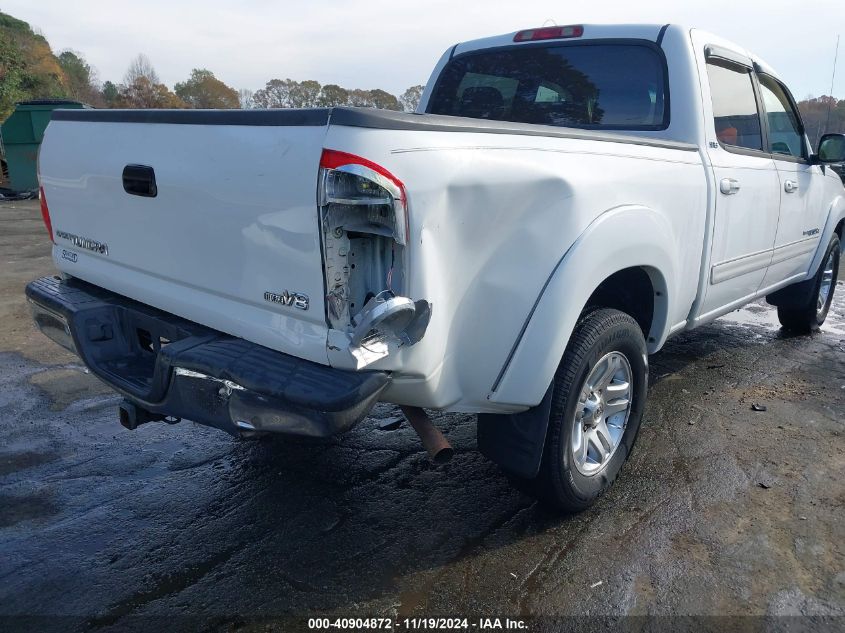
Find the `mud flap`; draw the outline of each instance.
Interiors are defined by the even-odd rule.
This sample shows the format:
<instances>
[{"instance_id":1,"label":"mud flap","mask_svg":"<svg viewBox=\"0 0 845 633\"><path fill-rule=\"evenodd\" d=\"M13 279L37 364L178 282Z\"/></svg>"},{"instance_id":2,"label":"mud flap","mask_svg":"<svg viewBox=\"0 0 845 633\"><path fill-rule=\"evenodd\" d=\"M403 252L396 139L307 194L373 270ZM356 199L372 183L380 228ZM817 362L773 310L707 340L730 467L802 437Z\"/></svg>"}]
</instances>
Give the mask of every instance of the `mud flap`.
<instances>
[{"instance_id":1,"label":"mud flap","mask_svg":"<svg viewBox=\"0 0 845 633\"><path fill-rule=\"evenodd\" d=\"M478 414L477 434L478 448L483 455L507 471L524 478L531 479L538 474L543 454L551 407L553 385L550 385L542 401L536 406L524 412L506 415L490 414Z\"/></svg>"},{"instance_id":2,"label":"mud flap","mask_svg":"<svg viewBox=\"0 0 845 633\"><path fill-rule=\"evenodd\" d=\"M787 286L765 297L768 304L778 307L789 308L798 308L807 305L816 290L816 278L815 276L807 280Z\"/></svg>"}]
</instances>

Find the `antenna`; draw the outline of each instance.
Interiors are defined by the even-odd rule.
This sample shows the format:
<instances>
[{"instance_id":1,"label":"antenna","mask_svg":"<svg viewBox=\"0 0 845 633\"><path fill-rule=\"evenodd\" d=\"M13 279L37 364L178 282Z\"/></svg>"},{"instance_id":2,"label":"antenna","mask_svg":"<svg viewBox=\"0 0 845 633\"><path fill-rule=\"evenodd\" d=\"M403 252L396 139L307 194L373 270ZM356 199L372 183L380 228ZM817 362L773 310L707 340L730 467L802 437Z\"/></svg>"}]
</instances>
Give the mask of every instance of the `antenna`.
<instances>
[{"instance_id":1,"label":"antenna","mask_svg":"<svg viewBox=\"0 0 845 633\"><path fill-rule=\"evenodd\" d=\"M547 18L543 23L542 27L543 26L544 27L550 22L552 26L557 26L557 25L556 21L551 18Z\"/></svg>"},{"instance_id":2,"label":"antenna","mask_svg":"<svg viewBox=\"0 0 845 633\"><path fill-rule=\"evenodd\" d=\"M836 68L838 57L838 53L840 38L838 34L835 55L834 57L833 70L831 82L831 86L829 95L830 99L828 103L828 107L827 118L825 126L825 132L827 133L829 130L830 118L833 99L833 93Z\"/></svg>"}]
</instances>

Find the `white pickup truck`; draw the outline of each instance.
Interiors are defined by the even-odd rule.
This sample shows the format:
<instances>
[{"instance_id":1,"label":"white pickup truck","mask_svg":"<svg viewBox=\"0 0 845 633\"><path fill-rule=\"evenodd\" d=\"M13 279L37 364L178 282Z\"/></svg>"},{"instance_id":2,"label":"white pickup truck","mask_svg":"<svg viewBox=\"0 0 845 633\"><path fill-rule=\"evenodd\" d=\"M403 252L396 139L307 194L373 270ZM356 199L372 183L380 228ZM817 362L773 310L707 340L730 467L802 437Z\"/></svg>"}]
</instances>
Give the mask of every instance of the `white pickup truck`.
<instances>
[{"instance_id":1,"label":"white pickup truck","mask_svg":"<svg viewBox=\"0 0 845 633\"><path fill-rule=\"evenodd\" d=\"M713 35L672 25L577 25L539 28L458 44L446 51L431 76L416 114L349 108L231 111L57 110L39 154L42 209L60 276L35 280L26 289L42 332L79 355L92 372L125 396L120 419L128 428L152 420L190 419L240 435L273 432L322 436L341 432L363 419L378 400L399 404L432 451L445 444L420 408L478 413L479 449L551 504L570 511L585 508L613 482L633 446L646 401L648 358L674 334L697 327L760 297L768 297L786 328L809 331L823 322L833 296L845 221L845 188L827 164L845 160L845 135L826 135L815 152L810 146L792 96L773 70L747 50Z\"/></svg>"}]
</instances>

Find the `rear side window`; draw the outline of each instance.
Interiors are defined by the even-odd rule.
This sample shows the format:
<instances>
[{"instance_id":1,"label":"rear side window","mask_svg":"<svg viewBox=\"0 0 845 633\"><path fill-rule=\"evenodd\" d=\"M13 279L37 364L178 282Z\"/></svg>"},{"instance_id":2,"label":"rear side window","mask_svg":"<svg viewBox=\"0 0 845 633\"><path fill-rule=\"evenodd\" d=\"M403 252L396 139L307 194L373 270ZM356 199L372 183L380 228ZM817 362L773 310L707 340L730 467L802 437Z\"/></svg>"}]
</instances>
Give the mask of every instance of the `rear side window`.
<instances>
[{"instance_id":1,"label":"rear side window","mask_svg":"<svg viewBox=\"0 0 845 633\"><path fill-rule=\"evenodd\" d=\"M435 114L570 127L643 130L664 129L668 123L665 65L662 56L653 48L640 44L599 44L515 46L461 55L450 61L441 73L432 95L428 111Z\"/></svg>"},{"instance_id":2,"label":"rear side window","mask_svg":"<svg viewBox=\"0 0 845 633\"><path fill-rule=\"evenodd\" d=\"M722 145L762 151L761 123L753 86L750 70L739 66L734 67L708 62L707 69L711 93L715 127L717 138Z\"/></svg>"},{"instance_id":3,"label":"rear side window","mask_svg":"<svg viewBox=\"0 0 845 633\"><path fill-rule=\"evenodd\" d=\"M795 110L787 93L781 84L769 76L762 74L758 76L768 124L769 151L775 154L787 155L800 158L805 156L804 135L799 115Z\"/></svg>"}]
</instances>

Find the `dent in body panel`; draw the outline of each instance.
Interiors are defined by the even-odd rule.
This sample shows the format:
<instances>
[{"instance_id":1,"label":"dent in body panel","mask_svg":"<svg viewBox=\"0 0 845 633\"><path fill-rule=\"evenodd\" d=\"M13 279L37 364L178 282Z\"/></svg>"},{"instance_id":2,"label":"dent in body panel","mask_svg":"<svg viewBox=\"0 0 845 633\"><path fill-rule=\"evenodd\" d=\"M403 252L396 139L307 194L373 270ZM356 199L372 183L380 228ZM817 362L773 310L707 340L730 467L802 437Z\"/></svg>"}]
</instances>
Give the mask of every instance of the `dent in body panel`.
<instances>
[{"instance_id":1,"label":"dent in body panel","mask_svg":"<svg viewBox=\"0 0 845 633\"><path fill-rule=\"evenodd\" d=\"M672 264L697 278L700 253L689 254L689 244L703 239L703 216L689 222L688 208L704 207L705 190L698 153L637 145L592 142L587 140L453 133L414 134L412 147L402 146L400 136L369 131L367 157L386 166L409 186L411 229L409 284L411 295L428 297L436 307L426 338L413 349L402 352L393 363L375 364L373 368L397 370L397 385L405 372L412 376L438 376L427 383L433 406L451 410L512 411L528 404L522 396L512 401L486 398L545 283L566 250L596 217L611 208L629 204L633 197L659 208L671 230L667 243L683 262ZM685 317L694 296L695 288L665 295L660 323L676 312L682 313L672 323ZM331 128L329 134L333 147L353 146L365 137L351 129ZM669 196L646 183L656 180L669 183ZM537 381L537 365L523 373L524 381ZM558 332L547 333L543 355L551 354L549 339ZM392 387L386 398L400 392L400 387ZM677 208L664 208L670 196ZM603 280L584 274L596 286Z\"/></svg>"},{"instance_id":2,"label":"dent in body panel","mask_svg":"<svg viewBox=\"0 0 845 633\"><path fill-rule=\"evenodd\" d=\"M649 274L655 289L666 297L666 304L656 303L654 332L660 330L659 338L649 345L650 350L660 344L668 332L669 315L683 311L678 308L679 294L683 287L679 282L679 253L673 250L673 227L662 214L649 208L626 205L604 214L579 238L553 277L542 297L498 389L489 396L491 400L534 406L542 396L542 391L551 381L581 310L596 287L615 272L629 267L642 267ZM609 242L619 245L612 252L600 247ZM582 274L586 269L590 275Z\"/></svg>"}]
</instances>

